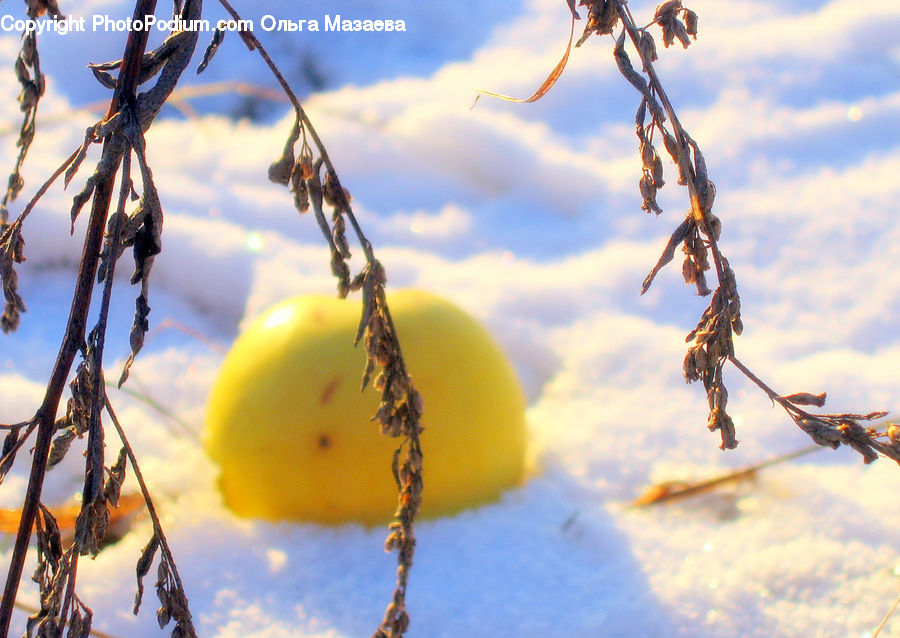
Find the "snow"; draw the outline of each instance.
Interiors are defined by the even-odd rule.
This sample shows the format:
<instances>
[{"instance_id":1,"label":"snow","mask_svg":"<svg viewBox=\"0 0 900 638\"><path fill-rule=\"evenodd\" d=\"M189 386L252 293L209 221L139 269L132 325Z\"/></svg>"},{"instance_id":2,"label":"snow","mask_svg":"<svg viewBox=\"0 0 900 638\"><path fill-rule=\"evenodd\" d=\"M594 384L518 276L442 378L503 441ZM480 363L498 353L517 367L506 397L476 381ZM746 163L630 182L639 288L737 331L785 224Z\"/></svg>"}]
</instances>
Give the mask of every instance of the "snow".
<instances>
[{"instance_id":1,"label":"snow","mask_svg":"<svg viewBox=\"0 0 900 638\"><path fill-rule=\"evenodd\" d=\"M763 395L732 370L727 377L740 446L727 454L707 429L703 388L683 384L684 338L706 305L681 283L677 267L664 271L643 298L639 286L687 205L669 165L659 219L641 213L633 119L637 96L613 67L610 38L593 38L574 52L559 84L537 104L515 105L483 98L470 110L477 87L526 97L558 61L568 33L567 8L558 0L487 3L362 2L314 3L291 17L314 17L329 10L356 17L404 17L409 31L398 34L261 34L296 83L394 287L418 286L446 295L483 321L508 351L529 397L528 423L541 472L496 504L417 525L418 546L408 596L412 636L653 636L754 637L869 636L898 592L900 537L896 466L886 459L866 467L851 452L821 452L760 472L757 480L644 511L626 505L654 481L704 478L808 445L808 440ZM898 410L900 263L900 138L897 134L900 6L891 0L860 4L852 0L695 0L687 4L700 15L700 38L688 49L660 50L659 71L683 122L705 151L724 229L721 244L737 274L746 324L737 355L780 393L828 390L831 411ZM235 121L214 112L244 113L249 102L228 96L196 103L197 121L170 110L148 135L148 152L166 212L164 249L153 270L151 334L128 384L165 405L194 429L190 436L149 407L121 393L111 395L157 497L201 637L366 636L380 619L393 587L396 556L382 552L385 530L237 520L222 506L212 465L197 443L207 393L225 348L241 326L280 298L305 292L334 292L327 251L312 218L298 218L287 192L268 183L265 168L279 154L291 123L280 103L263 106L260 119ZM29 308L17 333L0 338L0 423L22 421L37 407L63 331L85 220L69 236L69 194L54 186L25 226L27 262L20 267L20 288ZM22 200L78 145L97 112L78 108L104 99L82 62L115 58L125 34L42 36L42 66L50 77ZM95 627L118 636L158 637L151 586L139 617L130 615L135 560L152 532L141 519L129 534L78 569L82 599L95 610ZM262 66L231 34L200 82L238 78L271 87ZM114 299L106 365L114 379L126 355L134 292L123 276ZM78 490L78 453L50 474L46 502L61 502ZM12 166L19 110L3 100L2 166ZM79 0L62 7L71 14L130 14L128 2ZM15 508L28 471L23 458L0 488L0 505ZM252 12L287 15L282 2L254 2ZM14 59L17 36L0 38L3 60ZM327 78L316 92L298 59ZM634 1L632 13L649 22L653 4ZM163 325L185 324L218 347ZM18 92L10 69L0 75L8 96ZM881 636L900 633L896 616ZM12 542L0 541L4 565Z\"/></svg>"}]
</instances>

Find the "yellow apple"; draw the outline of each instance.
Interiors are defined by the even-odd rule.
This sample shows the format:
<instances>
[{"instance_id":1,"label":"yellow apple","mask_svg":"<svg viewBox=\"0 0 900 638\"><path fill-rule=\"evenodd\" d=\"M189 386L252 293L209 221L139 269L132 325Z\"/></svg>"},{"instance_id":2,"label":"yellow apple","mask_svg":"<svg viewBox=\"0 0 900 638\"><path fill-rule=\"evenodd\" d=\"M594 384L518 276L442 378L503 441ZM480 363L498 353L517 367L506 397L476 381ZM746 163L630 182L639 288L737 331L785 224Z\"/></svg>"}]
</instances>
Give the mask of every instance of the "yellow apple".
<instances>
[{"instance_id":1,"label":"yellow apple","mask_svg":"<svg viewBox=\"0 0 900 638\"><path fill-rule=\"evenodd\" d=\"M390 519L397 505L397 491L391 470L392 456L400 441L381 435L378 423L370 420L377 410L380 394L370 387L359 392L365 356L362 344L354 349L353 340L361 312L361 301L309 295L292 298L269 309L241 334L228 354L210 394L205 427L205 449L221 469L219 484L227 506L239 516L277 520L377 524ZM509 361L484 327L461 309L436 295L417 290L400 290L387 296L410 375L424 400L423 432L424 474L423 516L440 516L497 499L504 489L520 484L525 476L525 397Z\"/></svg>"}]
</instances>

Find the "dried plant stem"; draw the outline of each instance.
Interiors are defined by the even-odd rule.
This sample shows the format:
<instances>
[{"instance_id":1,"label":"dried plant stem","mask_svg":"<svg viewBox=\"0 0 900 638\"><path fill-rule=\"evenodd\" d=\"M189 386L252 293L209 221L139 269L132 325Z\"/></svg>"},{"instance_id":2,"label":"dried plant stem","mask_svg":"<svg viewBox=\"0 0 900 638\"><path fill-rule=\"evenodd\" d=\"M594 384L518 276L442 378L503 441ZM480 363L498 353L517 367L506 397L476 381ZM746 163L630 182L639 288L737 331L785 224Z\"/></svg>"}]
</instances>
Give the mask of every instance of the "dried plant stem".
<instances>
[{"instance_id":1,"label":"dried plant stem","mask_svg":"<svg viewBox=\"0 0 900 638\"><path fill-rule=\"evenodd\" d=\"M821 446L809 446L802 449L775 457L746 467L724 473L711 478L688 482L678 481L667 481L655 484L645 489L644 493L630 504L630 507L644 507L663 503L707 492L723 484L733 483L755 478L760 470L792 460L796 458L822 450Z\"/></svg>"},{"instance_id":2,"label":"dried plant stem","mask_svg":"<svg viewBox=\"0 0 900 638\"><path fill-rule=\"evenodd\" d=\"M239 33L250 50L256 50L269 68L287 96L303 126L304 133L308 133L314 144L325 166L330 173L337 174L325 147L296 95L285 78L260 42L252 32L247 31ZM365 236L353 213L349 211L348 216L365 254L367 261L371 262L376 259L370 242ZM241 20L240 16L227 0L218 0L221 5L230 13L235 20Z\"/></svg>"},{"instance_id":3,"label":"dried plant stem","mask_svg":"<svg viewBox=\"0 0 900 638\"><path fill-rule=\"evenodd\" d=\"M88 365L97 378L96 386L92 389L91 412L89 416L88 439L81 507L76 523L76 530L87 526L91 510L102 496L104 484L104 434L100 418L102 399L105 395L102 367L107 322L112 293L116 262L112 261L108 266L103 288L98 321L88 337L87 356L90 360ZM77 530L69 558L66 593L59 617L65 623L74 598L79 556L87 551ZM130 176L130 153L123 157L120 190L116 211L123 212L132 186ZM116 245L120 240L121 228L120 217L116 216L111 235L111 242Z\"/></svg>"},{"instance_id":4,"label":"dried plant stem","mask_svg":"<svg viewBox=\"0 0 900 638\"><path fill-rule=\"evenodd\" d=\"M879 624L874 631L871 638L876 638L880 635L881 631L886 625L890 617L894 612L900 604L900 595L895 600L882 619Z\"/></svg>"},{"instance_id":5,"label":"dried plant stem","mask_svg":"<svg viewBox=\"0 0 900 638\"><path fill-rule=\"evenodd\" d=\"M110 179L96 188L72 305L64 339L50 378L44 400L35 417L38 427L31 471L22 511L22 515L0 608L0 635L7 636L13 607L42 490L49 451L55 428L55 418L66 380L76 355L83 342L88 311L90 306L93 287L113 185Z\"/></svg>"},{"instance_id":6,"label":"dried plant stem","mask_svg":"<svg viewBox=\"0 0 900 638\"><path fill-rule=\"evenodd\" d=\"M127 457L131 465L148 510L155 536L158 540L164 559L170 567L174 578L180 591L184 591L183 583L177 569L174 558L165 535L158 515L137 460L132 448L108 398L104 391L103 401L106 409L121 441ZM188 633L185 638L196 638L196 633L189 610L185 608Z\"/></svg>"},{"instance_id":7,"label":"dried plant stem","mask_svg":"<svg viewBox=\"0 0 900 638\"><path fill-rule=\"evenodd\" d=\"M79 153L79 149L76 149L51 175L41 186L11 226L21 227L22 224L37 203L56 180L73 162Z\"/></svg>"},{"instance_id":8,"label":"dried plant stem","mask_svg":"<svg viewBox=\"0 0 900 638\"><path fill-rule=\"evenodd\" d=\"M33 420L38 424L31 470L20 521L0 608L0 636L7 637L28 547L41 496L50 447L55 430L55 419L65 383L77 353L84 342L86 324L106 223L111 201L115 171L110 175L95 186L90 215L72 303L64 337L49 381L44 399ZM107 116L114 114L125 101L133 101L140 71L140 65L146 46L148 35L147 31L131 31L127 39L120 82L112 100ZM138 0L133 18L137 20L155 11L156 0ZM104 143L104 151L111 145L107 139Z\"/></svg>"},{"instance_id":9,"label":"dried plant stem","mask_svg":"<svg viewBox=\"0 0 900 638\"><path fill-rule=\"evenodd\" d=\"M718 279L722 282L724 269L716 238L713 233L708 232L706 214L700 204L694 169L688 156L686 143L687 135L649 57L644 52L639 43L640 33L631 13L626 0L616 0L617 11L633 45L641 57L642 64L657 97L665 110L676 138L679 141L676 158L679 169L685 177L694 219L707 237L708 243L714 259Z\"/></svg>"},{"instance_id":10,"label":"dried plant stem","mask_svg":"<svg viewBox=\"0 0 900 638\"><path fill-rule=\"evenodd\" d=\"M866 463L877 460L879 453L900 463L900 427L889 422L882 431L859 423L884 417L886 413L877 411L866 414L813 414L800 406L824 406L825 394L798 393L780 396L735 357L734 336L742 334L741 304L734 272L718 246L722 224L712 211L716 187L709 178L705 159L698 145L682 126L653 65L657 57L656 45L647 28L637 26L625 0L583 0L580 4L589 6L587 27L577 46L593 33L612 35L621 20L621 31L615 42L614 55L620 72L643 97L635 119L643 166L640 184L644 211L662 212L655 200L657 190L663 186L663 167L652 140L655 131L662 135L666 150L678 167L679 183L687 187L691 208L683 222L674 231L659 260L644 281L642 294L648 290L658 271L673 259L676 247L681 243L686 257L682 268L685 282L696 286L699 295L712 297L697 326L686 338L690 345L683 367L687 382L702 380L709 404L708 429L720 432L723 450L738 445L733 421L726 411L728 394L724 381L723 367L728 361L786 410L793 421L817 444L834 448L845 444L860 453ZM697 14L683 6L681 0L668 0L657 7L651 25L657 25L663 30L663 42L668 48L677 38L685 48L697 34ZM643 75L634 68L624 47L627 34L640 59ZM717 281L714 292L707 286L704 271L709 269L708 251L712 254ZM644 126L648 110L651 115L651 125Z\"/></svg>"},{"instance_id":11,"label":"dried plant stem","mask_svg":"<svg viewBox=\"0 0 900 638\"><path fill-rule=\"evenodd\" d=\"M782 403L780 396L748 368L741 363L734 355L729 357L729 361L749 379L761 389L774 401Z\"/></svg>"},{"instance_id":12,"label":"dried plant stem","mask_svg":"<svg viewBox=\"0 0 900 638\"><path fill-rule=\"evenodd\" d=\"M32 615L39 613L40 610L29 605L16 601L15 606L18 609ZM118 638L120 637L98 630L92 628L89 632L89 636L93 636L95 638Z\"/></svg>"},{"instance_id":13,"label":"dried plant stem","mask_svg":"<svg viewBox=\"0 0 900 638\"><path fill-rule=\"evenodd\" d=\"M392 599L373 638L401 638L409 626L405 597L416 544L413 527L421 505L423 485L423 456L419 437L421 430L422 400L407 371L396 332L385 297L386 275L352 210L349 195L342 186L327 151L300 102L265 49L251 31L239 33L249 49L258 51L294 107L296 119L282 157L270 167L269 176L272 181L290 186L294 194L295 205L301 213L312 207L318 224L330 248L332 273L338 278L339 296L344 297L352 290L362 289L363 311L356 337L356 344L364 337L367 355L362 385L364 390L376 364L382 369L373 386L382 391L381 403L374 418L380 422L382 434L403 439L395 453L392 468L398 487L398 504L385 545L386 550L398 552L397 579ZM351 280L346 260L351 256L345 235L344 217L349 219L366 259L364 270ZM242 19L227 0L218 0L236 21ZM322 203L328 203L333 209L331 228L325 216ZM299 161L295 160L294 145L302 134L302 143ZM308 134L319 155L314 161L307 141ZM324 181L319 177L323 164L326 170Z\"/></svg>"}]
</instances>

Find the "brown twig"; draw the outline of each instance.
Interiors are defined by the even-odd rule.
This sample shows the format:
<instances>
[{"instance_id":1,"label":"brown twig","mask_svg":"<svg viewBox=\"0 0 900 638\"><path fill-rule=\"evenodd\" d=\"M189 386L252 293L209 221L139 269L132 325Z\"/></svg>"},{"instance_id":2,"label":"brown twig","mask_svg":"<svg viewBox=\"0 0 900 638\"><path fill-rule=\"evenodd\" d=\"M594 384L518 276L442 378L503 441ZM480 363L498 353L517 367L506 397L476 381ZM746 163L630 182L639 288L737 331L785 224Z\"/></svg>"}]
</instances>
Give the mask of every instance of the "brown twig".
<instances>
[{"instance_id":1,"label":"brown twig","mask_svg":"<svg viewBox=\"0 0 900 638\"><path fill-rule=\"evenodd\" d=\"M662 187L662 164L652 141L655 131L663 136L666 149L678 168L679 182L687 188L691 207L686 218L672 234L659 260L645 280L641 292L647 291L657 273L673 259L676 247L681 243L686 256L682 271L686 282L697 286L698 295L713 295L697 326L686 338L690 345L683 367L687 382L702 380L709 403L708 428L720 432L723 450L737 446L734 423L726 411L728 394L724 381L723 366L728 361L787 411L792 420L818 444L835 448L845 444L859 452L866 463L873 462L881 454L900 463L900 428L890 423L883 432L858 423L883 417L886 413L878 411L865 414L812 414L798 406L812 405L822 407L826 395L799 394L780 396L735 357L734 336L742 333L741 305L735 275L718 244L722 223L712 211L716 187L708 176L706 163L700 148L683 127L653 65L657 58L656 45L647 27L657 25L662 29L664 45L668 47L677 40L686 48L697 34L697 15L678 0L666 0L656 8L653 21L646 27L637 27L625 0L583 0L589 12L585 33L575 46L581 45L591 34L613 34L618 21L623 25L613 50L620 72L643 96L635 120L643 166L643 175L640 183L644 210L662 212L655 200L657 190ZM704 271L709 269L707 252L712 254L718 286L713 292L707 287ZM624 46L626 34L640 57L642 74L633 68ZM648 127L644 123L648 110L652 119Z\"/></svg>"},{"instance_id":2,"label":"brown twig","mask_svg":"<svg viewBox=\"0 0 900 638\"><path fill-rule=\"evenodd\" d=\"M104 393L103 399L105 408L113 423L135 475L148 510L154 532L154 537L158 542L165 562L168 566L175 580L179 592L183 595L184 591L183 583L177 569L174 558L164 532L157 512L135 455L131 446L109 400L108 396ZM187 614L185 620L187 626L183 628L190 633L184 634L186 638L196 638L196 633L189 610L186 606L183 611Z\"/></svg>"},{"instance_id":3,"label":"brown twig","mask_svg":"<svg viewBox=\"0 0 900 638\"><path fill-rule=\"evenodd\" d=\"M652 61L642 50L640 43L641 34L636 25L626 0L616 0L617 11L633 45L641 57L643 68L648 76L656 96L660 101L665 110L674 133L679 142L675 159L681 172L685 177L693 216L702 229L707 229L707 216L709 211L704 209L700 202L697 185L697 176L689 159L685 141L688 137L655 70ZM709 246L714 258L718 279L722 281L724 268L716 237L711 232L704 232L708 237Z\"/></svg>"},{"instance_id":4,"label":"brown twig","mask_svg":"<svg viewBox=\"0 0 900 638\"><path fill-rule=\"evenodd\" d=\"M111 175L96 185L72 304L64 338L48 383L45 397L35 416L35 421L38 425L31 470L22 511L22 516L11 558L0 610L0 636L7 636L28 546L40 500L51 442L55 431L55 419L64 386L75 357L85 340L85 330L106 222L110 206L115 170ZM133 102L140 71L140 65L149 35L147 31L131 31L126 42L120 81L107 113L110 118L127 102ZM155 10L156 0L137 0L133 19L141 19ZM104 154L112 145L107 139L104 143Z\"/></svg>"},{"instance_id":5,"label":"brown twig","mask_svg":"<svg viewBox=\"0 0 900 638\"><path fill-rule=\"evenodd\" d=\"M294 106L296 118L282 156L269 169L270 180L291 187L297 209L301 213L312 207L318 224L330 248L332 273L338 278L338 293L343 298L352 290L362 289L363 311L356 338L357 343L364 338L367 355L362 384L365 388L376 365L382 369L374 384L382 393L381 403L374 418L380 423L383 434L403 440L395 453L392 467L398 487L398 505L385 546L386 550L398 552L397 580L391 601L379 626L374 633L374 638L401 638L410 625L405 596L415 549L414 523L421 505L423 482L422 476L423 456L419 438L421 431L422 400L409 377L384 292L386 278L383 266L376 258L371 244L364 234L352 210L349 193L342 186L324 145L296 96L263 46L251 31L239 32L248 48L259 53ZM351 280L346 260L351 256L345 235L345 216L350 222L367 260L363 270ZM236 21L242 19L227 0L218 0ZM333 208L332 223L330 227L324 213L325 202ZM319 155L314 161L306 139L308 134ZM295 160L294 146L302 134L302 141L299 160ZM324 180L320 175L324 165Z\"/></svg>"},{"instance_id":6,"label":"brown twig","mask_svg":"<svg viewBox=\"0 0 900 638\"><path fill-rule=\"evenodd\" d=\"M676 481L666 481L655 484L646 489L643 494L631 503L631 507L643 507L688 497L711 490L721 485L734 482L738 482L753 478L761 470L823 449L819 446L810 446L805 448L736 470L731 471L711 478L688 482Z\"/></svg>"},{"instance_id":7,"label":"brown twig","mask_svg":"<svg viewBox=\"0 0 900 638\"><path fill-rule=\"evenodd\" d=\"M92 294L93 286L113 184L111 179L96 187L72 305L64 339L51 375L44 400L35 417L38 426L32 466L24 503L22 518L11 559L0 612L0 636L8 635L9 624L27 549L42 489L48 455L55 428L55 418L65 383L75 357L84 340L85 327Z\"/></svg>"},{"instance_id":8,"label":"brown twig","mask_svg":"<svg viewBox=\"0 0 900 638\"><path fill-rule=\"evenodd\" d=\"M296 95L264 47L251 31L239 32L250 50L256 50L262 58L287 96L303 126L304 131L309 134L328 172L336 175L336 171L333 165L325 147ZM351 210L347 215L350 219L368 261L374 261L375 259L371 244L365 236ZM241 20L240 16L227 0L218 0L221 5L230 13L235 20Z\"/></svg>"},{"instance_id":9,"label":"brown twig","mask_svg":"<svg viewBox=\"0 0 900 638\"><path fill-rule=\"evenodd\" d=\"M883 617L879 624L876 628L872 634L871 638L878 638L881 631L886 625L888 620L900 604L900 596L898 596Z\"/></svg>"}]
</instances>

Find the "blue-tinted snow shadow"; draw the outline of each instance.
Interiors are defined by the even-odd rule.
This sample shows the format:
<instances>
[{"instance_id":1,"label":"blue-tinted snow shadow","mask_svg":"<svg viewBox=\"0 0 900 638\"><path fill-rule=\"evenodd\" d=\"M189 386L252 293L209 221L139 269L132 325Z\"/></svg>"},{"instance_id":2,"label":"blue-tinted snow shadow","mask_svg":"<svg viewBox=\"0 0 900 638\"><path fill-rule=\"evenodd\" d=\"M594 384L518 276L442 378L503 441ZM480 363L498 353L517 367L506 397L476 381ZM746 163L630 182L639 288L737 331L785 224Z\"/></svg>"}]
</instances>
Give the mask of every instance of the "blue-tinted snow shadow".
<instances>
[{"instance_id":1,"label":"blue-tinted snow shadow","mask_svg":"<svg viewBox=\"0 0 900 638\"><path fill-rule=\"evenodd\" d=\"M442 636L479 635L479 619L485 619L486 627L497 626L497 618L503 618L501 635L523 637L556 636L671 636L667 611L657 600L631 550L629 543L601 503L579 497L580 487L563 471L558 470L534 479L527 487L508 493L501 504L434 523L421 530L413 583L409 593L409 603L422 625L431 628L427 635Z\"/></svg>"},{"instance_id":2,"label":"blue-tinted snow shadow","mask_svg":"<svg viewBox=\"0 0 900 638\"><path fill-rule=\"evenodd\" d=\"M449 518L418 523L415 561L407 593L407 607L412 619L409 636L514 636L518 638L553 636L664 637L674 635L667 608L657 601L625 537L600 503L578 502L580 489L562 472L534 478L526 487L508 492L501 502ZM216 570L216 575L193 572L192 600L197 600L211 632L245 613L273 619L282 627L345 636L367 635L378 624L393 588L396 557L382 552L385 529L366 530L353 525L336 528L283 524L272 526L261 524L251 534L260 533L251 550L216 557L218 550L200 542L188 549L197 564ZM274 556L277 567L266 581Z\"/></svg>"}]
</instances>

